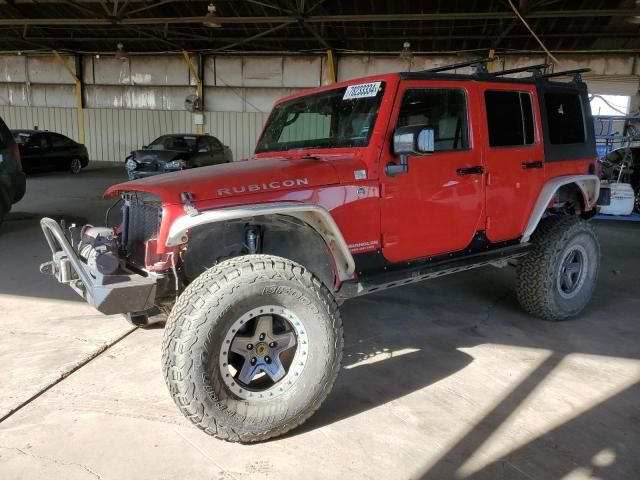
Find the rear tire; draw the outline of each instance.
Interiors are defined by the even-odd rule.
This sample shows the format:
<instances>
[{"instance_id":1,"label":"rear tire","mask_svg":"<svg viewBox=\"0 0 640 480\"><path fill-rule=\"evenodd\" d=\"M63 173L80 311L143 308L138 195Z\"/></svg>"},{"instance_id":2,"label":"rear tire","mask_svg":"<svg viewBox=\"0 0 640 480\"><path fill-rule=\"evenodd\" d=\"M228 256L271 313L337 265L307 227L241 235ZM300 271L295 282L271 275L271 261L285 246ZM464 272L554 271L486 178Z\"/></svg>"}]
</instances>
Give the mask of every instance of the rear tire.
<instances>
[{"instance_id":1,"label":"rear tire","mask_svg":"<svg viewBox=\"0 0 640 480\"><path fill-rule=\"evenodd\" d=\"M532 315L550 321L559 321L578 315L588 303L594 290L599 270L600 256L600 246L595 232L589 223L575 216L559 216L543 219L531 238L534 247L533 251L519 261L517 268L517 297L522 308Z\"/></svg>"},{"instance_id":2,"label":"rear tire","mask_svg":"<svg viewBox=\"0 0 640 480\"><path fill-rule=\"evenodd\" d=\"M82 162L80 158L73 158L70 163L70 169L71 173L75 174L79 174L81 172L82 168Z\"/></svg>"},{"instance_id":3,"label":"rear tire","mask_svg":"<svg viewBox=\"0 0 640 480\"><path fill-rule=\"evenodd\" d=\"M343 343L341 318L334 298L324 285L303 267L287 259L265 255L249 255L225 261L206 271L187 287L176 303L167 321L162 350L164 376L171 395L182 413L205 432L223 440L238 442L256 442L280 435L300 425L315 412L331 390L339 369Z\"/></svg>"}]
</instances>

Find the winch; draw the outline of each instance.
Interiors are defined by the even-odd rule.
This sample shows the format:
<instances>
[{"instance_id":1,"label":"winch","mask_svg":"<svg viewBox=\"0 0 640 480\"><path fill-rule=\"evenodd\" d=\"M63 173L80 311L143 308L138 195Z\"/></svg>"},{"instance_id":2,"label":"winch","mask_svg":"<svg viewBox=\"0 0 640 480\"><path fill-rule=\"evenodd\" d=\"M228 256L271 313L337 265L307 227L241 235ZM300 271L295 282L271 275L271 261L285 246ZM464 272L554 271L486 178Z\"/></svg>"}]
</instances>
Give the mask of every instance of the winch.
<instances>
[{"instance_id":1,"label":"winch","mask_svg":"<svg viewBox=\"0 0 640 480\"><path fill-rule=\"evenodd\" d=\"M80 241L78 245L78 253L80 257L86 261L87 265L104 275L110 275L115 273L119 269L118 248L118 239L113 229L106 227L100 227L86 226L82 231L80 235Z\"/></svg>"}]
</instances>

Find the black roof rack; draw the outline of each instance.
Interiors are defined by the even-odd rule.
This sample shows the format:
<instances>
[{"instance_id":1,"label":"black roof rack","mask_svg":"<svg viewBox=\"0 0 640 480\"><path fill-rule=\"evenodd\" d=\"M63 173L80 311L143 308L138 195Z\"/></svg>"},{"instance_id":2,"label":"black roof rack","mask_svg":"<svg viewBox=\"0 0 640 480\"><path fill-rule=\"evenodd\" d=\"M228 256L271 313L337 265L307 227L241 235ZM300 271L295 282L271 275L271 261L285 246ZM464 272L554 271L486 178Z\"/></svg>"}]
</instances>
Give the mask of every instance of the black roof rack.
<instances>
[{"instance_id":1,"label":"black roof rack","mask_svg":"<svg viewBox=\"0 0 640 480\"><path fill-rule=\"evenodd\" d=\"M482 58L480 59L476 59L464 62L456 63L448 65L422 70L415 73L438 73L465 67L472 66L476 66L476 74L478 71L486 73L486 64L493 60L489 58Z\"/></svg>"},{"instance_id":2,"label":"black roof rack","mask_svg":"<svg viewBox=\"0 0 640 480\"><path fill-rule=\"evenodd\" d=\"M543 62L543 64L537 64L524 67L520 67L511 69L504 70L497 72L491 72L491 75L496 76L501 76L506 75L523 72L530 72L534 76L541 76L543 71L551 65Z\"/></svg>"},{"instance_id":3,"label":"black roof rack","mask_svg":"<svg viewBox=\"0 0 640 480\"><path fill-rule=\"evenodd\" d=\"M583 68L557 72L543 73L550 65L546 63L514 68L491 73L487 71L487 64L495 59L483 58L468 61L411 72L402 72L401 77L405 79L441 78L440 73L442 73L442 78L462 79L471 80L480 79L489 81L504 82L517 82L532 83L538 80L566 76L573 77L573 82L578 83L582 83L581 73L590 72L590 68ZM472 74L460 74L446 73L450 70L466 67L474 66L476 71ZM503 78L507 75L520 72L530 72L531 76L518 78Z\"/></svg>"},{"instance_id":4,"label":"black roof rack","mask_svg":"<svg viewBox=\"0 0 640 480\"><path fill-rule=\"evenodd\" d=\"M582 82L581 74L592 71L590 68L582 68L580 69L576 69L564 71L548 73L540 76L543 78L549 78L565 76L571 76L575 82Z\"/></svg>"}]
</instances>

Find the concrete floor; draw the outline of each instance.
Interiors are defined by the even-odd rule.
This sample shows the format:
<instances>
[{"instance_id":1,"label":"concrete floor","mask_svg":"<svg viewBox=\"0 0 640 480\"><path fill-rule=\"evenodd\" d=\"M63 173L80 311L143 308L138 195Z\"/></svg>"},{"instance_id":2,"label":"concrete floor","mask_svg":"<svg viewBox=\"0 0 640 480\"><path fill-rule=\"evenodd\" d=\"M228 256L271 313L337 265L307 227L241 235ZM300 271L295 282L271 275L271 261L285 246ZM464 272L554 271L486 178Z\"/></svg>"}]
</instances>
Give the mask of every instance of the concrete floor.
<instances>
[{"instance_id":1,"label":"concrete floor","mask_svg":"<svg viewBox=\"0 0 640 480\"><path fill-rule=\"evenodd\" d=\"M229 444L206 436L181 416L168 395L160 371L161 329L135 330L121 318L100 316L67 289L38 273L38 267L49 255L37 224L41 215L102 224L106 202L99 197L105 187L122 178L123 170L94 165L77 177L65 174L44 174L28 178L28 193L0 229L0 373L0 479L83 478L120 479L235 479L340 478L411 479L486 478L531 479L640 478L640 224L605 222L596 225L603 247L603 263L598 290L588 310L578 319L554 325L525 316L515 301L512 270L481 269L349 302L342 307L346 341L344 365L335 388L321 410L302 427L283 438L252 446Z\"/></svg>"}]
</instances>

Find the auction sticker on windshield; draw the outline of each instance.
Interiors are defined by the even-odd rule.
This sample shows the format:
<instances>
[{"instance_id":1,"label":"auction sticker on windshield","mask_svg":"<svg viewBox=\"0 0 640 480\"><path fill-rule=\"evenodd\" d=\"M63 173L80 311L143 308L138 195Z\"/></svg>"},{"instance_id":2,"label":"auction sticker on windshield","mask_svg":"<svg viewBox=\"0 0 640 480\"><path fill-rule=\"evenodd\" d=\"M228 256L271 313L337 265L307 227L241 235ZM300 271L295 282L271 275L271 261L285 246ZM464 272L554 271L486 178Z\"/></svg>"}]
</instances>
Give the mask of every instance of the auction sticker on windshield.
<instances>
[{"instance_id":1,"label":"auction sticker on windshield","mask_svg":"<svg viewBox=\"0 0 640 480\"><path fill-rule=\"evenodd\" d=\"M343 97L343 100L346 100L362 98L375 97L378 93L381 81L375 82L355 85L351 85L347 88Z\"/></svg>"}]
</instances>

